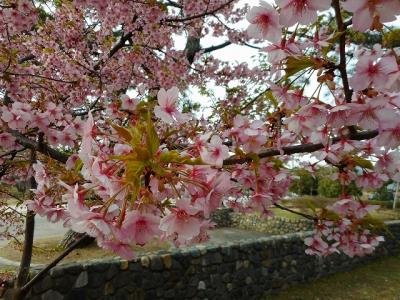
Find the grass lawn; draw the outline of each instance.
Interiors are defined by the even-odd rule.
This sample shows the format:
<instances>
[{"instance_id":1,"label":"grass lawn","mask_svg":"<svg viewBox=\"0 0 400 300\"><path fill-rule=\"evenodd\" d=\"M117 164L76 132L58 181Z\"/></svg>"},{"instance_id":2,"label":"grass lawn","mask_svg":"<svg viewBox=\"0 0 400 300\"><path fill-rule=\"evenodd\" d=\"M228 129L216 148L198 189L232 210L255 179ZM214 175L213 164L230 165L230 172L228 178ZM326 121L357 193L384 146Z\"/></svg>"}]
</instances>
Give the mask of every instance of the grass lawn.
<instances>
[{"instance_id":1,"label":"grass lawn","mask_svg":"<svg viewBox=\"0 0 400 300\"><path fill-rule=\"evenodd\" d=\"M396 300L400 299L400 255L380 259L359 267L349 272L338 273L318 280L311 283L305 283L288 289L278 294L266 297L265 300Z\"/></svg>"}]
</instances>

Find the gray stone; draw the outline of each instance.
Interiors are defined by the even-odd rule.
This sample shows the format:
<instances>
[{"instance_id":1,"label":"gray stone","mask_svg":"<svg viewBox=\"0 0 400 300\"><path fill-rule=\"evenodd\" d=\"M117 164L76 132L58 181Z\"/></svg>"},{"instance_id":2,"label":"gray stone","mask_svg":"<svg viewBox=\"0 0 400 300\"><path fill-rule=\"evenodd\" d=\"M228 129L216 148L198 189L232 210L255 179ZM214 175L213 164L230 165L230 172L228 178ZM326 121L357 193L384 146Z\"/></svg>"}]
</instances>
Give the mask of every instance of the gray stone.
<instances>
[{"instance_id":1,"label":"gray stone","mask_svg":"<svg viewBox=\"0 0 400 300\"><path fill-rule=\"evenodd\" d=\"M199 281L198 285L197 289L198 287L198 290L205 290L206 288L206 283L203 281Z\"/></svg>"},{"instance_id":2,"label":"gray stone","mask_svg":"<svg viewBox=\"0 0 400 300\"><path fill-rule=\"evenodd\" d=\"M106 261L96 261L88 267L88 271L91 272L104 272L108 269L109 265L110 264Z\"/></svg>"},{"instance_id":3,"label":"gray stone","mask_svg":"<svg viewBox=\"0 0 400 300\"><path fill-rule=\"evenodd\" d=\"M105 274L105 279L108 280L112 279L117 273L118 275L119 269L115 264L111 264L109 267L109 268Z\"/></svg>"},{"instance_id":4,"label":"gray stone","mask_svg":"<svg viewBox=\"0 0 400 300\"><path fill-rule=\"evenodd\" d=\"M41 300L63 300L64 298L64 296L58 292L53 290L48 290L48 291L44 293L41 297Z\"/></svg>"},{"instance_id":5,"label":"gray stone","mask_svg":"<svg viewBox=\"0 0 400 300\"><path fill-rule=\"evenodd\" d=\"M172 266L172 256L168 254L169 255L164 255L162 258L164 266L166 269L170 269Z\"/></svg>"},{"instance_id":6,"label":"gray stone","mask_svg":"<svg viewBox=\"0 0 400 300\"><path fill-rule=\"evenodd\" d=\"M150 259L151 261L150 266L151 270L159 271L163 270L163 262L161 258L157 256L151 256Z\"/></svg>"},{"instance_id":7,"label":"gray stone","mask_svg":"<svg viewBox=\"0 0 400 300\"><path fill-rule=\"evenodd\" d=\"M120 269L123 270L127 270L129 267L129 261L126 260L122 260L120 263Z\"/></svg>"},{"instance_id":8,"label":"gray stone","mask_svg":"<svg viewBox=\"0 0 400 300\"><path fill-rule=\"evenodd\" d=\"M75 276L71 277L70 274L68 277L67 273L63 278L57 278L53 281L54 283L54 289L64 294L68 292L71 288L75 279Z\"/></svg>"},{"instance_id":9,"label":"gray stone","mask_svg":"<svg viewBox=\"0 0 400 300\"><path fill-rule=\"evenodd\" d=\"M141 260L141 265L146 268L148 268L150 265L150 258L147 256L142 256L140 262Z\"/></svg>"},{"instance_id":10,"label":"gray stone","mask_svg":"<svg viewBox=\"0 0 400 300\"><path fill-rule=\"evenodd\" d=\"M104 295L106 296L110 295L114 293L114 288L111 282L107 282L104 287Z\"/></svg>"},{"instance_id":11,"label":"gray stone","mask_svg":"<svg viewBox=\"0 0 400 300\"><path fill-rule=\"evenodd\" d=\"M91 273L90 272L89 277L88 287L92 288L96 288L100 287L104 284L105 280L105 278L104 273Z\"/></svg>"},{"instance_id":12,"label":"gray stone","mask_svg":"<svg viewBox=\"0 0 400 300\"><path fill-rule=\"evenodd\" d=\"M52 287L53 279L48 275L47 274L44 278L33 286L33 292L36 294L41 294L46 291L50 289Z\"/></svg>"},{"instance_id":13,"label":"gray stone","mask_svg":"<svg viewBox=\"0 0 400 300\"><path fill-rule=\"evenodd\" d=\"M86 286L88 283L88 274L86 270L79 275L74 284L75 289L76 288L80 288Z\"/></svg>"}]
</instances>

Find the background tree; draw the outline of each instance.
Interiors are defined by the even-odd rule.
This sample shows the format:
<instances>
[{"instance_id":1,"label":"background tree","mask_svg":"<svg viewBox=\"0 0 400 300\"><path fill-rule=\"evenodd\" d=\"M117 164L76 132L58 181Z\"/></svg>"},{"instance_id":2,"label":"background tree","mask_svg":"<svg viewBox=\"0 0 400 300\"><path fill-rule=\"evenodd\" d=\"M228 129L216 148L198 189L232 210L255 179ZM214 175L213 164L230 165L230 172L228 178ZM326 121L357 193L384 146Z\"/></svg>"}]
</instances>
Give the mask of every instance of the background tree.
<instances>
[{"instance_id":1,"label":"background tree","mask_svg":"<svg viewBox=\"0 0 400 300\"><path fill-rule=\"evenodd\" d=\"M314 176L308 171L304 169L299 168L293 170L293 174L297 177L293 180L291 185L289 189L289 191L298 195L315 195L317 194L318 184L319 183L318 179Z\"/></svg>"}]
</instances>

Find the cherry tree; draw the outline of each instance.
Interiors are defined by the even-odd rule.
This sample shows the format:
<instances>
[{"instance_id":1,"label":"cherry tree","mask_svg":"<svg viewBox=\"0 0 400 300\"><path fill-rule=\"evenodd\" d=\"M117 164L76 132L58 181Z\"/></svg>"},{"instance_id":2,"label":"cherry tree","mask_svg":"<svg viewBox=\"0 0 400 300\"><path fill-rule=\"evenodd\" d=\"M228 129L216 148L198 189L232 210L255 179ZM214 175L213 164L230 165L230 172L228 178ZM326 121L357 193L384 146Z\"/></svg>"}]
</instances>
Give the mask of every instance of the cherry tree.
<instances>
[{"instance_id":1,"label":"cherry tree","mask_svg":"<svg viewBox=\"0 0 400 300\"><path fill-rule=\"evenodd\" d=\"M386 38L392 29L385 24L400 15L400 3L396 0L291 0L261 1L251 8L233 0L97 1L93 0L41 1L9 0L0 3L0 85L1 91L0 174L2 183L12 184L22 178L31 181L31 195L24 203L27 209L24 250L19 274L16 281L17 297L22 298L40 277L79 244L78 240L35 278L27 282L33 238L34 214L45 216L50 223L60 222L79 233L95 238L100 247L114 251L123 258L132 259L135 255L131 249L134 244L143 245L156 236L179 247L205 241L214 225L210 218L211 214L223 205L243 213L257 212L266 217L273 215L272 207L302 215L314 222L314 235L305 240L308 254L322 256L340 252L353 257L370 254L383 240L369 214L378 208L352 198L345 189L353 181L360 187L380 188L388 179L399 180L400 170L397 148L400 144L400 70L398 52L389 41L372 46L352 43L352 35L374 33ZM280 204L293 179L288 167L291 158L309 154L317 161L308 167L314 169L317 164L329 164L335 167L337 180L344 186L341 198L335 204L310 214L300 213ZM219 60L212 53L233 44L260 49L260 61L256 66ZM189 92L194 88L211 97L213 112L205 117L195 110ZM222 98L213 97L210 87L224 87L226 92ZM205 45L209 36L220 39L219 45ZM177 38L185 36L186 46L179 48ZM248 22L244 30L237 26L241 22Z\"/></svg>"}]
</instances>

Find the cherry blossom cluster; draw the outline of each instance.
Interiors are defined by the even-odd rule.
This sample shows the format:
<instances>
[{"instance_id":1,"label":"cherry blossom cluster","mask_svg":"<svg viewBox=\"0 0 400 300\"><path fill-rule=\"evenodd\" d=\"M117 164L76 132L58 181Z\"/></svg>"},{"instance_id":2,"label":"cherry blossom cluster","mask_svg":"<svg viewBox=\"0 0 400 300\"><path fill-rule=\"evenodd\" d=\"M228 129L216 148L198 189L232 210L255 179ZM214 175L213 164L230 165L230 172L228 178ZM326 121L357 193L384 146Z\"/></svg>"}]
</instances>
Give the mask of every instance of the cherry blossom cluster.
<instances>
[{"instance_id":1,"label":"cherry blossom cluster","mask_svg":"<svg viewBox=\"0 0 400 300\"><path fill-rule=\"evenodd\" d=\"M30 1L24 0L18 0L16 1L4 1L6 2L4 6L0 11L0 31L7 31L8 35L13 35L20 32L25 31L29 31L34 24L36 23L37 19L37 13L34 7Z\"/></svg>"},{"instance_id":2,"label":"cherry blossom cluster","mask_svg":"<svg viewBox=\"0 0 400 300\"><path fill-rule=\"evenodd\" d=\"M331 176L343 186L343 198L326 210L317 211L308 216L316 222L315 235L304 242L309 246L307 253L318 255L343 252L351 256L369 254L383 239L373 233L375 229L368 214L377 208L346 197L346 186L354 182L361 188L380 188L388 179L400 181L400 163L398 149L400 142L400 62L398 49L381 45L354 45L348 31L387 33L384 24L394 20L400 13L400 4L393 0L277 0L276 5L262 1L255 7L240 7L240 1L219 0L207 1L109 1L78 0L46 6L42 2L7 1L0 14L0 182L9 184L32 175L37 183L25 205L51 222L60 222L76 231L94 237L100 247L110 249L127 258L133 258L132 245L143 245L157 237L179 246L206 241L213 226L211 214L224 205L243 213L258 213L265 217L271 216L281 203L293 179L289 166L293 155L312 154L314 168L320 164L331 164L337 171ZM260 65L250 67L247 63L227 62L217 58L213 52L231 45L260 48ZM197 112L189 96L192 87L213 99L210 117ZM210 84L224 88L226 94L219 100L208 88ZM244 11L249 25L245 31L234 26L244 19ZM209 36L222 40L220 44L205 45ZM187 39L184 48L176 40L176 35Z\"/></svg>"},{"instance_id":3,"label":"cherry blossom cluster","mask_svg":"<svg viewBox=\"0 0 400 300\"><path fill-rule=\"evenodd\" d=\"M370 213L379 208L379 206L361 203L350 198L344 198L326 208L338 215L338 220L320 220L315 226L313 236L305 239L305 243L308 247L305 253L321 256L325 256L335 252L338 253L342 252L351 257L356 256L361 256L372 253L379 244L384 241L384 237L371 233L366 227L364 218Z\"/></svg>"}]
</instances>

